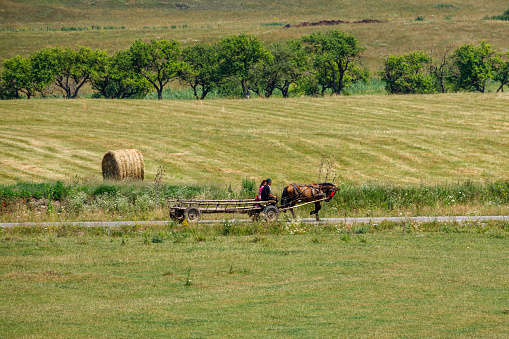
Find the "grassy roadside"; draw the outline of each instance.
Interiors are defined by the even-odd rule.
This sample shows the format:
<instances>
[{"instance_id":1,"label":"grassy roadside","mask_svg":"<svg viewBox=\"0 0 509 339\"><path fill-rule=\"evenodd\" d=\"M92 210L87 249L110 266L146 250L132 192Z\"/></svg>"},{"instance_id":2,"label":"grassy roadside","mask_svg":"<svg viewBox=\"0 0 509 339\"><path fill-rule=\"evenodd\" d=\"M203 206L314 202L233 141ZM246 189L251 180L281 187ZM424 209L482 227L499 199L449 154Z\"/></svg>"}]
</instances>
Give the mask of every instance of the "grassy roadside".
<instances>
[{"instance_id":1,"label":"grassy roadside","mask_svg":"<svg viewBox=\"0 0 509 339\"><path fill-rule=\"evenodd\" d=\"M508 303L507 224L462 227L445 224L441 230L430 224L428 230L410 227L404 235L398 226L366 233L340 228L302 228L295 235L284 229L223 236L226 225L219 225L215 228L159 229L88 230L84 229L51 228L27 235L22 228L3 230L0 239L0 287L0 330L6 337L183 337L288 337L402 337L501 338L509 335L507 323Z\"/></svg>"},{"instance_id":2,"label":"grassy roadside","mask_svg":"<svg viewBox=\"0 0 509 339\"><path fill-rule=\"evenodd\" d=\"M0 185L0 222L57 222L80 221L112 221L169 220L169 199L251 199L257 195L255 182L245 179L241 189L234 188L230 185L226 187L162 185L135 183L124 183L102 182L83 184L76 183L67 185L61 182L51 183L21 183L13 185ZM340 189L331 201L322 205L321 217L405 216L474 215L507 215L509 206L509 182L503 181L484 183L474 183L468 181L430 186L422 185L393 185L372 183L359 185L351 184L340 184ZM248 215L222 214L204 214L203 219L245 219ZM297 217L308 217L313 205L308 205L295 210ZM289 213L280 215L282 221L291 217ZM280 191L273 190L279 196Z\"/></svg>"}]
</instances>

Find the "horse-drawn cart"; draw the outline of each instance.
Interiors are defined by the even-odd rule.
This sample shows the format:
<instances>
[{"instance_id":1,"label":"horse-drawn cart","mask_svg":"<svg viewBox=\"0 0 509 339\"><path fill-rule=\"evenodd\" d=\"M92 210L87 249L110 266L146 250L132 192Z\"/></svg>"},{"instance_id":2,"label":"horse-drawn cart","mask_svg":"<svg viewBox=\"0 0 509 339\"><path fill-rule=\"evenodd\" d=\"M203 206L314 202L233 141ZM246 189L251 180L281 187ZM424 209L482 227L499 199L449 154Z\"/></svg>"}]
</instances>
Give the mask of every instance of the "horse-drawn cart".
<instances>
[{"instance_id":1,"label":"horse-drawn cart","mask_svg":"<svg viewBox=\"0 0 509 339\"><path fill-rule=\"evenodd\" d=\"M191 223L197 223L201 218L201 214L206 213L225 213L248 214L254 220L258 219L261 215L267 221L273 221L277 220L279 213L279 209L274 205L275 201L271 200L267 201L256 201L255 199L243 200L211 200L177 199L169 201L170 207L170 217L175 221L181 222L185 219Z\"/></svg>"},{"instance_id":2,"label":"horse-drawn cart","mask_svg":"<svg viewBox=\"0 0 509 339\"><path fill-rule=\"evenodd\" d=\"M257 220L261 216L267 221L271 222L277 220L280 212L291 211L293 218L295 219L294 209L309 204L314 204L316 209L309 214L315 214L317 222L319 219L318 212L321 208L320 203L330 201L338 189L335 185L328 183L305 185L292 184L286 187L283 191L281 204L280 208L275 206L276 201L272 200L264 201L259 201L254 199L240 200L206 200L184 199L175 199L167 201L170 205L169 212L170 216L174 221L181 222L185 220L191 223L196 223L200 220L203 213L223 213L248 214L253 220Z\"/></svg>"}]
</instances>

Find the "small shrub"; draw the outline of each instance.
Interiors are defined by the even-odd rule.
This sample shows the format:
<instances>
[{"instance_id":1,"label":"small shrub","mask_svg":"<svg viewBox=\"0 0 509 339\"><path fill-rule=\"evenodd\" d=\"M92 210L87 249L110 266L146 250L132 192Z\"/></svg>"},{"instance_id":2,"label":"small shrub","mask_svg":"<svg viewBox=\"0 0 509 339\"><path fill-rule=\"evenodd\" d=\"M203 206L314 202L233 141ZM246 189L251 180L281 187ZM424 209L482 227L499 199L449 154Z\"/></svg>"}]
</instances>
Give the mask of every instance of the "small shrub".
<instances>
[{"instance_id":1,"label":"small shrub","mask_svg":"<svg viewBox=\"0 0 509 339\"><path fill-rule=\"evenodd\" d=\"M100 185L94 190L93 195L100 195L106 193L110 194L114 194L118 191L117 190L116 186L110 185Z\"/></svg>"},{"instance_id":2,"label":"small shrub","mask_svg":"<svg viewBox=\"0 0 509 339\"><path fill-rule=\"evenodd\" d=\"M498 20L509 21L509 9L501 15L493 16L489 19L495 20Z\"/></svg>"},{"instance_id":3,"label":"small shrub","mask_svg":"<svg viewBox=\"0 0 509 339\"><path fill-rule=\"evenodd\" d=\"M433 5L433 8L441 9L446 8L455 8L455 6L451 4L447 4L440 3Z\"/></svg>"},{"instance_id":4,"label":"small shrub","mask_svg":"<svg viewBox=\"0 0 509 339\"><path fill-rule=\"evenodd\" d=\"M225 219L223 223L222 221L220 233L223 235L226 235L233 234L233 231L235 227L234 223L230 221L227 219Z\"/></svg>"},{"instance_id":5,"label":"small shrub","mask_svg":"<svg viewBox=\"0 0 509 339\"><path fill-rule=\"evenodd\" d=\"M57 181L54 186L52 192L52 196L53 200L61 201L66 195L67 191L67 189L66 189L61 181Z\"/></svg>"},{"instance_id":6,"label":"small shrub","mask_svg":"<svg viewBox=\"0 0 509 339\"><path fill-rule=\"evenodd\" d=\"M146 245L150 245L151 241L150 242L149 234L148 232L144 232L142 235L143 239L143 244Z\"/></svg>"},{"instance_id":7,"label":"small shrub","mask_svg":"<svg viewBox=\"0 0 509 339\"><path fill-rule=\"evenodd\" d=\"M424 16L420 15L417 17L416 17L414 21L424 21L425 20Z\"/></svg>"},{"instance_id":8,"label":"small shrub","mask_svg":"<svg viewBox=\"0 0 509 339\"><path fill-rule=\"evenodd\" d=\"M272 23L266 23L260 25L262 26L283 26L286 24L275 22L270 22Z\"/></svg>"},{"instance_id":9,"label":"small shrub","mask_svg":"<svg viewBox=\"0 0 509 339\"><path fill-rule=\"evenodd\" d=\"M343 233L340 238L340 240L345 242L349 242L351 238L349 233Z\"/></svg>"},{"instance_id":10,"label":"small shrub","mask_svg":"<svg viewBox=\"0 0 509 339\"><path fill-rule=\"evenodd\" d=\"M72 194L70 198L68 199L67 204L67 205L69 212L74 213L79 213L85 210L86 205L88 198L88 194L84 192L77 192L73 194Z\"/></svg>"},{"instance_id":11,"label":"small shrub","mask_svg":"<svg viewBox=\"0 0 509 339\"><path fill-rule=\"evenodd\" d=\"M353 233L358 234L364 234L368 233L371 228L371 225L367 224L364 224L360 225L355 225L352 230Z\"/></svg>"},{"instance_id":12,"label":"small shrub","mask_svg":"<svg viewBox=\"0 0 509 339\"><path fill-rule=\"evenodd\" d=\"M163 236L160 234L154 234L151 241L153 243L162 243L163 241Z\"/></svg>"},{"instance_id":13,"label":"small shrub","mask_svg":"<svg viewBox=\"0 0 509 339\"><path fill-rule=\"evenodd\" d=\"M256 184L254 179L250 179L246 178L242 180L242 192L241 192L243 195L256 194L255 188Z\"/></svg>"}]
</instances>

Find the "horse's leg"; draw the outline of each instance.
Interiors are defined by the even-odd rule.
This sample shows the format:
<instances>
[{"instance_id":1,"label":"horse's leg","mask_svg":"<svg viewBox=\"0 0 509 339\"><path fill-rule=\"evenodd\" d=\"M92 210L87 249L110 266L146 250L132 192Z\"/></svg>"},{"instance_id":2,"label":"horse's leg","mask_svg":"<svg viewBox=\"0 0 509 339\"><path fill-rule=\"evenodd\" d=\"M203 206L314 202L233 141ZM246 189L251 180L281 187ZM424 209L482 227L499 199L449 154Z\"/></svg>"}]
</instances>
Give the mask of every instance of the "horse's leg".
<instances>
[{"instance_id":1,"label":"horse's leg","mask_svg":"<svg viewBox=\"0 0 509 339\"><path fill-rule=\"evenodd\" d=\"M318 213L321 208L321 206L320 202L315 202L315 209L314 213L315 215L316 221L320 221Z\"/></svg>"},{"instance_id":2,"label":"horse's leg","mask_svg":"<svg viewBox=\"0 0 509 339\"><path fill-rule=\"evenodd\" d=\"M293 208L291 209L290 209L292 216L292 220L295 220L296 218L296 216Z\"/></svg>"}]
</instances>

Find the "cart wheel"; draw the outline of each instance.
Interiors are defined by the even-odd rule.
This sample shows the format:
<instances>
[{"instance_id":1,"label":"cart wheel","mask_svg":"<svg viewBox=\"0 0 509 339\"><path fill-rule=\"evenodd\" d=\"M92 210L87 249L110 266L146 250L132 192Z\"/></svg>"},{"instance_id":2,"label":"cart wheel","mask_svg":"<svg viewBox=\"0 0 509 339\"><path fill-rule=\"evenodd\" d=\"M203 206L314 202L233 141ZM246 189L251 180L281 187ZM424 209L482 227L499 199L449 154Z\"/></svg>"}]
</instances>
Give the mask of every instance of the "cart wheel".
<instances>
[{"instance_id":1,"label":"cart wheel","mask_svg":"<svg viewBox=\"0 0 509 339\"><path fill-rule=\"evenodd\" d=\"M184 215L183 215L182 211L170 211L170 218L175 222L181 223L184 219Z\"/></svg>"},{"instance_id":2,"label":"cart wheel","mask_svg":"<svg viewBox=\"0 0 509 339\"><path fill-rule=\"evenodd\" d=\"M259 220L260 212L258 211L250 211L252 212L248 212L248 214L252 221L257 221Z\"/></svg>"},{"instance_id":3,"label":"cart wheel","mask_svg":"<svg viewBox=\"0 0 509 339\"><path fill-rule=\"evenodd\" d=\"M201 218L201 213L198 208L194 207L189 207L184 210L185 219L190 223L198 223Z\"/></svg>"},{"instance_id":4,"label":"cart wheel","mask_svg":"<svg viewBox=\"0 0 509 339\"><path fill-rule=\"evenodd\" d=\"M277 207L273 205L269 205L264 208L263 213L265 220L269 222L275 221L277 220L279 215L279 211Z\"/></svg>"}]
</instances>

